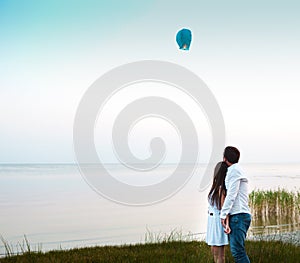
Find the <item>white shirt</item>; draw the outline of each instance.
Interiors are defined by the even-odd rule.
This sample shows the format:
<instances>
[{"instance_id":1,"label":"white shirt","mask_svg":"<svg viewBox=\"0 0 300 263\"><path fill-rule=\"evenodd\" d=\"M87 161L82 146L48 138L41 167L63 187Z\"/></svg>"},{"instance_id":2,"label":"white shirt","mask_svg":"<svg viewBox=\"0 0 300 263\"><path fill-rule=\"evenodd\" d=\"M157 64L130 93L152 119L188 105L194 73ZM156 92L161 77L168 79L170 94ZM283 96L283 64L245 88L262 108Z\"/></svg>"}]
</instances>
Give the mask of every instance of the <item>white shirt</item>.
<instances>
[{"instance_id":1,"label":"white shirt","mask_svg":"<svg viewBox=\"0 0 300 263\"><path fill-rule=\"evenodd\" d=\"M220 218L225 219L228 214L232 215L242 213L246 213L250 214L250 209L248 203L248 180L241 169L238 163L232 165L228 168L225 180L225 185L227 190L227 194L222 208Z\"/></svg>"}]
</instances>

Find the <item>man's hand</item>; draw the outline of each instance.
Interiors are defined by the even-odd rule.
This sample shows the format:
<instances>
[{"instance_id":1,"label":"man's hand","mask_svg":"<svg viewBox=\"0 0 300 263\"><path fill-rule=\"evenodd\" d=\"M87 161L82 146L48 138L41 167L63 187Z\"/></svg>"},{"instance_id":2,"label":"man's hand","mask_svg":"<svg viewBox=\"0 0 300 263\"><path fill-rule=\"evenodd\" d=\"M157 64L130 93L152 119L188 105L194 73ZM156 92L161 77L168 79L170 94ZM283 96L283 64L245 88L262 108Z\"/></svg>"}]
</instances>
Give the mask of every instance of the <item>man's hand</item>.
<instances>
[{"instance_id":1,"label":"man's hand","mask_svg":"<svg viewBox=\"0 0 300 263\"><path fill-rule=\"evenodd\" d=\"M230 229L229 225L226 225L225 230L224 228L224 232L227 234L230 234L231 233L231 229Z\"/></svg>"},{"instance_id":2,"label":"man's hand","mask_svg":"<svg viewBox=\"0 0 300 263\"><path fill-rule=\"evenodd\" d=\"M221 223L224 229L224 232L227 234L231 233L231 230L229 226L229 222L228 215L225 219L221 219Z\"/></svg>"}]
</instances>

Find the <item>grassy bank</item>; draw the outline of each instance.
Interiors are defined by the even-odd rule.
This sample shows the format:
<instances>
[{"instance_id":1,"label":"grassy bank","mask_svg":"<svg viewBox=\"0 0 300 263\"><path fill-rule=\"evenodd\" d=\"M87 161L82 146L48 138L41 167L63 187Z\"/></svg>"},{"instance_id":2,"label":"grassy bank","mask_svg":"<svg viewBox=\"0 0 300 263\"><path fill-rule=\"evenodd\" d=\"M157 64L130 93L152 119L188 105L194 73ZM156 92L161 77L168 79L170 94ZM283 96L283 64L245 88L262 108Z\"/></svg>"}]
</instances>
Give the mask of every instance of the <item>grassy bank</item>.
<instances>
[{"instance_id":1,"label":"grassy bank","mask_svg":"<svg viewBox=\"0 0 300 263\"><path fill-rule=\"evenodd\" d=\"M78 262L105 262L109 263L124 262L207 262L213 262L210 252L210 248L203 242L193 241L187 242L177 241L165 242L153 244L126 245L124 246L109 246L88 248L76 249L65 251L53 251L45 253L39 252L27 252L22 255L9 257L0 259L0 263L17 262L32 263L36 262L43 263L70 262L74 263ZM300 247L291 244L278 241L247 241L246 246L251 262L261 263L266 262L299 262L300 254ZM228 245L226 248L226 262L233 262Z\"/></svg>"}]
</instances>

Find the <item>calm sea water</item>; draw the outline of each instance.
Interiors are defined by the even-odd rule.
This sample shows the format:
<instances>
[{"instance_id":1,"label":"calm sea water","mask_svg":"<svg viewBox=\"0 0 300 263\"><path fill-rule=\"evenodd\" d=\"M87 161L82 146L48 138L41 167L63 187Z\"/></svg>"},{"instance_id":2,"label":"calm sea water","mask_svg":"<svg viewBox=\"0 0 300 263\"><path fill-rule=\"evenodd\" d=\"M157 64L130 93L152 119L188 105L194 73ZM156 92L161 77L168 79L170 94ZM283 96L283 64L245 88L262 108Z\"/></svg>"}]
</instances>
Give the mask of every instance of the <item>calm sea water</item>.
<instances>
[{"instance_id":1,"label":"calm sea water","mask_svg":"<svg viewBox=\"0 0 300 263\"><path fill-rule=\"evenodd\" d=\"M23 240L25 234L33 248L41 244L43 250L66 248L95 245L133 243L144 242L147 231L154 233L169 233L173 230L180 231L184 234L189 232L194 233L196 238L204 238L207 219L207 191L199 193L198 188L205 165L200 165L198 171L181 191L166 201L154 205L141 207L133 207L121 205L105 199L90 188L81 176L75 164L58 164L45 165L36 164L16 165L0 165L0 235L14 246ZM289 190L300 190L300 164L245 164L242 165L250 180L250 190L257 189L276 189L280 187ZM133 180L132 176L119 165L110 165L110 169L116 173L116 177L121 177L125 180ZM167 165L161 169L161 179L166 177L175 167L171 165ZM0 243L0 254L4 254L4 246Z\"/></svg>"}]
</instances>

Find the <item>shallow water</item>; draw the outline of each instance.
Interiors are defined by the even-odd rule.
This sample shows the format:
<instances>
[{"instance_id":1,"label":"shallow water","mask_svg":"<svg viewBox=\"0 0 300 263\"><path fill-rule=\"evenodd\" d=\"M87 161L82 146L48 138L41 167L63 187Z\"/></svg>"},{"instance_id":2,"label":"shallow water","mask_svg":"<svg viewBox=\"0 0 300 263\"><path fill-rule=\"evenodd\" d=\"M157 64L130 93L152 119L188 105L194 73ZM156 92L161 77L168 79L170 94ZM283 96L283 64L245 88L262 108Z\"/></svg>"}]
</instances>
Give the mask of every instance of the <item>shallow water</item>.
<instances>
[{"instance_id":1,"label":"shallow water","mask_svg":"<svg viewBox=\"0 0 300 263\"><path fill-rule=\"evenodd\" d=\"M14 245L23 240L25 234L33 248L42 243L42 250L77 247L91 245L118 244L144 242L147 231L158 233L168 233L175 229L184 234L190 232L196 234L192 237L199 239L204 238L206 229L207 215L207 197L208 190L199 193L198 188L205 166L201 165L188 183L176 194L165 201L149 206L136 207L121 205L105 199L90 188L80 174L75 164L56 164L48 165L32 164L30 165L0 165L0 233L10 244ZM250 180L250 190L257 189L276 189L280 187L289 190L300 190L300 165L294 164L246 164L242 165ZM122 180L134 180L131 174L118 165L110 165L110 169L116 172L116 178L122 176ZM150 180L163 180L174 168L171 164L162 168L161 178L157 175ZM0 244L0 254L4 254L4 246Z\"/></svg>"}]
</instances>

